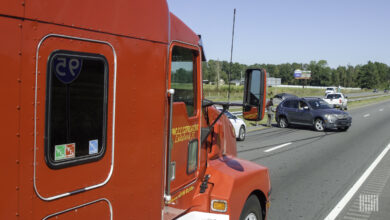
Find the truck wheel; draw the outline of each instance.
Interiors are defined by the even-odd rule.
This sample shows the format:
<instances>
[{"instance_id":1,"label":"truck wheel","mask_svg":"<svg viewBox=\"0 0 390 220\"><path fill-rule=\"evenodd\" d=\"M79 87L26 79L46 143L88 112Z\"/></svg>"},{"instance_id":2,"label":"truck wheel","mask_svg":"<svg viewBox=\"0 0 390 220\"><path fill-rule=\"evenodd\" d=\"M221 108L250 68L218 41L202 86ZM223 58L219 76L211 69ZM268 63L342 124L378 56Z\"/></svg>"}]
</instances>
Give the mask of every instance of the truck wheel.
<instances>
[{"instance_id":1,"label":"truck wheel","mask_svg":"<svg viewBox=\"0 0 390 220\"><path fill-rule=\"evenodd\" d=\"M239 131L239 135L238 140L240 141L244 141L246 136L246 134L245 127L243 126L241 126Z\"/></svg>"},{"instance_id":2,"label":"truck wheel","mask_svg":"<svg viewBox=\"0 0 390 220\"><path fill-rule=\"evenodd\" d=\"M281 128L287 128L288 127L288 123L286 118L284 117L280 117L279 121L278 122L278 126Z\"/></svg>"},{"instance_id":3,"label":"truck wheel","mask_svg":"<svg viewBox=\"0 0 390 220\"><path fill-rule=\"evenodd\" d=\"M240 220L262 220L262 214L261 205L258 199L255 195L251 195L247 200L242 211L240 216Z\"/></svg>"},{"instance_id":4,"label":"truck wheel","mask_svg":"<svg viewBox=\"0 0 390 220\"><path fill-rule=\"evenodd\" d=\"M317 131L322 131L326 130L324 128L324 123L322 119L316 119L314 123L314 129Z\"/></svg>"}]
</instances>

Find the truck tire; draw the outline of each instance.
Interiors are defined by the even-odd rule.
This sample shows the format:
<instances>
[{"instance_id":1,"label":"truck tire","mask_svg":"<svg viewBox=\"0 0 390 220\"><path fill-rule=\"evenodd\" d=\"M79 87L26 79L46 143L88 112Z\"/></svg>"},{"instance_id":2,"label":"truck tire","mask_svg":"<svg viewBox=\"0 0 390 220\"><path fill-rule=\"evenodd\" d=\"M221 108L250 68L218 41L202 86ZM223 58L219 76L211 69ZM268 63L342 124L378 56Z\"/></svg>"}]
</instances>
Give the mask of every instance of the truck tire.
<instances>
[{"instance_id":1,"label":"truck tire","mask_svg":"<svg viewBox=\"0 0 390 220\"><path fill-rule=\"evenodd\" d=\"M260 202L256 196L255 195L251 195L247 200L244 206L240 216L240 220L263 220L261 206Z\"/></svg>"}]
</instances>

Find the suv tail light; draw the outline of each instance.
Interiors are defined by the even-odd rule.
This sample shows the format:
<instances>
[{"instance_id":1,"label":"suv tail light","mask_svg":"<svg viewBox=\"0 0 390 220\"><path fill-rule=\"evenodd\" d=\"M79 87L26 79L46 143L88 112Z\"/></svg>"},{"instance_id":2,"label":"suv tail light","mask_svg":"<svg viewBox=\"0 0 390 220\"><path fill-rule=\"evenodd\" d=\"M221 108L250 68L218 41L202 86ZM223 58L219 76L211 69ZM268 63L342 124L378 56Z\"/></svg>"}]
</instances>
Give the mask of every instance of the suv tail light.
<instances>
[{"instance_id":1,"label":"suv tail light","mask_svg":"<svg viewBox=\"0 0 390 220\"><path fill-rule=\"evenodd\" d=\"M342 100L340 98L339 101L340 105L342 102Z\"/></svg>"}]
</instances>

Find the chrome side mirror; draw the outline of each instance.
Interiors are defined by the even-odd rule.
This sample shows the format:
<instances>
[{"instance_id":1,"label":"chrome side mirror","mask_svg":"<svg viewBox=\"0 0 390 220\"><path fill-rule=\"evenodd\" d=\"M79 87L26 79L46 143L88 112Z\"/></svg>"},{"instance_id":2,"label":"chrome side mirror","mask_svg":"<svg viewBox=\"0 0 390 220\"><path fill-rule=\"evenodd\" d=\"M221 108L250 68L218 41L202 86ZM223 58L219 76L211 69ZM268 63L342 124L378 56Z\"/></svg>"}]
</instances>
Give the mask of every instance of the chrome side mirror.
<instances>
[{"instance_id":1,"label":"chrome side mirror","mask_svg":"<svg viewBox=\"0 0 390 220\"><path fill-rule=\"evenodd\" d=\"M246 69L245 80L244 94L243 107L243 116L246 120L255 121L259 121L263 119L266 102L266 73L265 69Z\"/></svg>"}]
</instances>

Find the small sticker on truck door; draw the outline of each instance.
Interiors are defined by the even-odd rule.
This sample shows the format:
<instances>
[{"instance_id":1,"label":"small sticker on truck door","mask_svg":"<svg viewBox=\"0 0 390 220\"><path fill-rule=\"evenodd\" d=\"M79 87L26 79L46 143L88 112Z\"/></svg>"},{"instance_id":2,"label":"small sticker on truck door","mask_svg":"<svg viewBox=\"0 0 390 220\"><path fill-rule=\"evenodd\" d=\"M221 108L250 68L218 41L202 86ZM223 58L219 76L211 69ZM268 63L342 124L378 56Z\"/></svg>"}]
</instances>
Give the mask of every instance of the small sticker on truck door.
<instances>
[{"instance_id":1,"label":"small sticker on truck door","mask_svg":"<svg viewBox=\"0 0 390 220\"><path fill-rule=\"evenodd\" d=\"M55 148L55 161L66 159L75 158L75 143L70 143L72 144L68 144L56 145Z\"/></svg>"}]
</instances>

